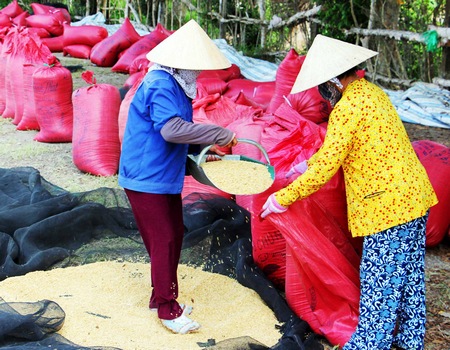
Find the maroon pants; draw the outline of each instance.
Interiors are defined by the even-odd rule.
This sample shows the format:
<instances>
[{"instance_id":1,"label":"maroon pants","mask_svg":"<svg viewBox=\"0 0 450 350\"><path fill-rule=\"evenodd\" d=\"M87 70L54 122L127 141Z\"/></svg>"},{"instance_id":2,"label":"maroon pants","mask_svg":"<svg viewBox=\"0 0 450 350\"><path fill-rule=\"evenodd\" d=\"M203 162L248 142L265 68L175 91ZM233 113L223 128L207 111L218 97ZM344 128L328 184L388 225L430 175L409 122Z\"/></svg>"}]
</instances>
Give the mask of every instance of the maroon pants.
<instances>
[{"instance_id":1,"label":"maroon pants","mask_svg":"<svg viewBox=\"0 0 450 350\"><path fill-rule=\"evenodd\" d=\"M177 301L178 291L177 269L181 252L184 231L181 194L171 195L143 193L125 189L125 191L130 202L137 225L145 246L150 258L151 266L151 283L153 288L150 300L150 308L158 308L158 317L162 319L173 319L182 315L182 310Z\"/></svg>"}]
</instances>

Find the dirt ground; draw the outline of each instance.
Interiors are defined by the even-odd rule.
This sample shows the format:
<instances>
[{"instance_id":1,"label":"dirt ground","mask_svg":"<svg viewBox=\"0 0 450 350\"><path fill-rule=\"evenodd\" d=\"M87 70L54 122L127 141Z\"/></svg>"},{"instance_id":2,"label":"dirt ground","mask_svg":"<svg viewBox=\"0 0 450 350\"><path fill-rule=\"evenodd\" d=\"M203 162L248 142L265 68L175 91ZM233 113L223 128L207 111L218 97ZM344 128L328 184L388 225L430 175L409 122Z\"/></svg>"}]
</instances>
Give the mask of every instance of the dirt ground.
<instances>
[{"instance_id":1,"label":"dirt ground","mask_svg":"<svg viewBox=\"0 0 450 350\"><path fill-rule=\"evenodd\" d=\"M0 167L9 168L20 166L30 166L38 169L46 180L72 192L80 192L101 187L107 187L118 188L116 176L106 177L100 177L81 173L72 162L71 143L50 144L40 143L33 140L37 131L18 131L9 119L0 118ZM448 238L438 246L427 250L426 265L427 303L427 318L426 350L450 350L450 246ZM62 64L72 71L74 90L88 85L81 79L81 73L86 70L93 70L98 83L104 83L122 87L129 75L111 72L110 68L95 67L87 60L83 60L57 55L61 60ZM414 124L405 123L405 127L412 141L421 140L431 140L450 147L450 129L433 128ZM326 349L332 349L325 343Z\"/></svg>"}]
</instances>

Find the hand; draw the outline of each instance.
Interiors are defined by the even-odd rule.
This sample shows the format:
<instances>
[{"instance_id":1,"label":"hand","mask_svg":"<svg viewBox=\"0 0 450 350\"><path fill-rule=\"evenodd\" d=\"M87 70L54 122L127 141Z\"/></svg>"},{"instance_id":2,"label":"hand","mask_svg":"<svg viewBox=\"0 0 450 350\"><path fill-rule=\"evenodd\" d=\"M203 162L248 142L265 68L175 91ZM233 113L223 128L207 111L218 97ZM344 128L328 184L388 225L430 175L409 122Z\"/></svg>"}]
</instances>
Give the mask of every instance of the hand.
<instances>
[{"instance_id":1,"label":"hand","mask_svg":"<svg viewBox=\"0 0 450 350\"><path fill-rule=\"evenodd\" d=\"M307 170L308 166L306 160L305 160L296 165L291 167L291 168L286 174L286 178L288 178L295 174L301 175L302 174Z\"/></svg>"},{"instance_id":2,"label":"hand","mask_svg":"<svg viewBox=\"0 0 450 350\"><path fill-rule=\"evenodd\" d=\"M262 208L262 213L260 214L261 218L265 218L268 215L272 213L281 213L285 212L288 208L283 206L278 203L275 197L275 192L268 197L268 198Z\"/></svg>"},{"instance_id":3,"label":"hand","mask_svg":"<svg viewBox=\"0 0 450 350\"><path fill-rule=\"evenodd\" d=\"M226 147L227 148L236 146L238 143L238 141L236 137L236 134L234 134L233 139L226 145L222 147Z\"/></svg>"}]
</instances>

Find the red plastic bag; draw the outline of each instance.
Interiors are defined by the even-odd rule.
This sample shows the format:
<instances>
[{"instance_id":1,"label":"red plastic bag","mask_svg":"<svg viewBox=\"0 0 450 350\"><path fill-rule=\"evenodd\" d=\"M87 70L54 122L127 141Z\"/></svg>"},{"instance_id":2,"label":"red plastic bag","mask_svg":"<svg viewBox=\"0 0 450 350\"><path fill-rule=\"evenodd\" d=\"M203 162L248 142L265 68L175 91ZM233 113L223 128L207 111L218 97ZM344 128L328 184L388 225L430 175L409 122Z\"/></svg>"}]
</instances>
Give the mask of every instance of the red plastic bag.
<instances>
[{"instance_id":1,"label":"red plastic bag","mask_svg":"<svg viewBox=\"0 0 450 350\"><path fill-rule=\"evenodd\" d=\"M36 3L31 3L31 5L30 5L32 9L34 14L51 15L55 16L62 24L67 23L68 25L71 21L71 17L70 14L66 8L60 7L55 7L53 6Z\"/></svg>"},{"instance_id":2,"label":"red plastic bag","mask_svg":"<svg viewBox=\"0 0 450 350\"><path fill-rule=\"evenodd\" d=\"M198 78L218 78L226 82L227 82L233 79L242 78L241 72L239 67L235 64L232 64L229 68L218 70L205 70L201 72Z\"/></svg>"},{"instance_id":3,"label":"red plastic bag","mask_svg":"<svg viewBox=\"0 0 450 350\"><path fill-rule=\"evenodd\" d=\"M450 228L450 188L448 183L450 178L450 148L435 142L427 140L420 140L412 143L414 149L419 159L426 170L432 185L439 200L438 204L430 208L426 232L426 244L429 248L435 246L442 242Z\"/></svg>"},{"instance_id":4,"label":"red plastic bag","mask_svg":"<svg viewBox=\"0 0 450 350\"><path fill-rule=\"evenodd\" d=\"M60 64L56 57L52 56L47 58L47 62L36 69L33 74L33 88L35 101L36 115L40 130L33 140L41 142L71 142L73 129L73 111L72 98L73 82L71 72Z\"/></svg>"},{"instance_id":5,"label":"red plastic bag","mask_svg":"<svg viewBox=\"0 0 450 350\"><path fill-rule=\"evenodd\" d=\"M49 48L51 52L63 52L63 36L60 36L56 37L44 37L42 38L42 42Z\"/></svg>"},{"instance_id":6,"label":"red plastic bag","mask_svg":"<svg viewBox=\"0 0 450 350\"><path fill-rule=\"evenodd\" d=\"M91 46L80 44L77 45L73 45L64 46L63 49L63 55L66 56L68 55L75 58L84 59L89 59L91 51Z\"/></svg>"},{"instance_id":7,"label":"red plastic bag","mask_svg":"<svg viewBox=\"0 0 450 350\"><path fill-rule=\"evenodd\" d=\"M330 343L344 345L354 332L358 323L359 305L359 259L337 223L333 221L324 208L316 201L309 197L292 205L285 213L277 215L268 215L268 220L283 233L293 260L288 259L294 266L289 268L289 272L286 276L286 298L290 306L298 316L307 321L315 333L320 334L327 338Z\"/></svg>"},{"instance_id":8,"label":"red plastic bag","mask_svg":"<svg viewBox=\"0 0 450 350\"><path fill-rule=\"evenodd\" d=\"M10 18L14 18L24 12L24 11L19 5L17 0L14 0L6 6L4 8L0 9L0 13L9 16Z\"/></svg>"},{"instance_id":9,"label":"red plastic bag","mask_svg":"<svg viewBox=\"0 0 450 350\"><path fill-rule=\"evenodd\" d=\"M64 30L63 25L55 16L51 15L47 15L43 14L44 15L31 15L25 18L28 27L42 28L46 29L51 35L56 37L62 35Z\"/></svg>"},{"instance_id":10,"label":"red plastic bag","mask_svg":"<svg viewBox=\"0 0 450 350\"><path fill-rule=\"evenodd\" d=\"M72 97L74 114L73 123L72 155L75 166L83 172L101 176L111 176L117 173L120 155L120 146L118 126L118 118L121 100L119 89L115 86L108 84L97 84L92 72L87 71L82 74L82 77L90 86L75 90Z\"/></svg>"}]
</instances>

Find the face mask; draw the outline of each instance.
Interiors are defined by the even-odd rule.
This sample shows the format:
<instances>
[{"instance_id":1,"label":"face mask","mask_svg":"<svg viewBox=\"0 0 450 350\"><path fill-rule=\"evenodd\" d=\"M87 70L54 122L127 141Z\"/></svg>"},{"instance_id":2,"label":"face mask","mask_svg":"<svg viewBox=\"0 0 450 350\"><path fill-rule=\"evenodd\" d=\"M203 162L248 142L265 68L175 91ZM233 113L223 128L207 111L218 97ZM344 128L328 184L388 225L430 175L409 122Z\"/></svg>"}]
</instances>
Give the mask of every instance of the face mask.
<instances>
[{"instance_id":1,"label":"face mask","mask_svg":"<svg viewBox=\"0 0 450 350\"><path fill-rule=\"evenodd\" d=\"M319 92L324 99L330 102L330 103L333 108L340 99L341 99L342 95L342 94L338 88L337 85L342 87L342 85L338 79L337 78L333 78L332 80L326 82L319 85L318 88ZM333 81L336 80L337 82Z\"/></svg>"}]
</instances>

